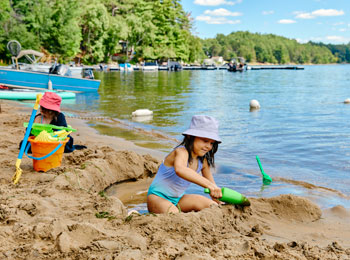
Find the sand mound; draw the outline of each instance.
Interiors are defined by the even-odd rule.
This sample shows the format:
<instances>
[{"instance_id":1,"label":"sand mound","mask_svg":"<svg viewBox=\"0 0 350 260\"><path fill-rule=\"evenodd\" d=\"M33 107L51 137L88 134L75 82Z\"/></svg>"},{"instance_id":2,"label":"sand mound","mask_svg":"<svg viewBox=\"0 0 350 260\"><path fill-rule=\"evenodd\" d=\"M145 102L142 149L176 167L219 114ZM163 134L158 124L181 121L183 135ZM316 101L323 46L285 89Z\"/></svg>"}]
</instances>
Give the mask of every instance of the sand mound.
<instances>
[{"instance_id":1,"label":"sand mound","mask_svg":"<svg viewBox=\"0 0 350 260\"><path fill-rule=\"evenodd\" d=\"M14 186L11 181L18 152L18 144L24 133L22 122L28 120L17 115L10 103L4 103L0 115L0 163L2 167L0 174L0 259L184 259L350 259L350 232L348 226L349 217L346 210L341 208L331 209L338 216L337 225L321 218L321 211L318 206L303 198L291 195L283 195L272 198L250 198L252 205L244 208L230 205L216 206L199 212L157 215L150 214L140 215L134 213L128 216L124 205L115 197L107 197L103 191L114 183L145 178L154 175L160 162L149 155L141 155L131 151L117 151L103 144L88 144L88 149L64 155L62 166L44 173L33 172L31 159L24 158L21 164L23 174L18 185ZM345 218L343 223L339 217Z\"/></svg>"}]
</instances>

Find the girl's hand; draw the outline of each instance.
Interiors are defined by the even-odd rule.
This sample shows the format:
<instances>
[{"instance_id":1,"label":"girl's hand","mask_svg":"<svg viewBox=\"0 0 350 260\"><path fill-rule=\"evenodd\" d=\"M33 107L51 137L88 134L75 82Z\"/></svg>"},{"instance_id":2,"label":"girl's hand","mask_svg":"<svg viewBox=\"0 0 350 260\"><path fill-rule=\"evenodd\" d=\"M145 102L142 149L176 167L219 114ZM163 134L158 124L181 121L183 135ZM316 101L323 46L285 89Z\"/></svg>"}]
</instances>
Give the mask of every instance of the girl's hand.
<instances>
[{"instance_id":1,"label":"girl's hand","mask_svg":"<svg viewBox=\"0 0 350 260\"><path fill-rule=\"evenodd\" d=\"M216 200L222 197L222 195L221 188L217 187L215 184L211 184L213 185L209 185L211 186L207 188L211 189L210 190L210 196L215 200Z\"/></svg>"}]
</instances>

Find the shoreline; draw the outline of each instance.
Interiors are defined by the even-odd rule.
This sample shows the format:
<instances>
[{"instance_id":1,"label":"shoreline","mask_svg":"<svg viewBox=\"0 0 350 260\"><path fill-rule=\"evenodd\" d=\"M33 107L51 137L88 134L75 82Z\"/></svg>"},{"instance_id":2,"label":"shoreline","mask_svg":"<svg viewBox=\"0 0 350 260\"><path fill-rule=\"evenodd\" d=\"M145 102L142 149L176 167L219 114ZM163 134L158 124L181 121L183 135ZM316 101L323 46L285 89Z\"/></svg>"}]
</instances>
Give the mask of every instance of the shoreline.
<instances>
[{"instance_id":1,"label":"shoreline","mask_svg":"<svg viewBox=\"0 0 350 260\"><path fill-rule=\"evenodd\" d=\"M18 185L14 186L11 181L15 168L15 162L18 155L18 144L24 134L23 122L28 121L32 108L20 106L17 102L0 101L1 164L0 181L0 249L2 258L13 259L181 259L262 259L266 258L281 259L350 259L350 210L340 206L333 207L322 212L318 206L304 198L292 195L282 195L271 198L249 198L253 206L242 208L237 206L225 205L206 209L199 212L157 215L149 214L133 214L127 217L127 209L117 197L106 195L103 191L112 184L125 182L123 189L129 190L126 181L137 180L146 181L154 175L164 154L148 149L138 147L130 142L119 138L100 135L83 120L71 118L67 119L68 123L79 130L73 135L75 144L83 144L89 148L63 155L62 165L45 173L35 172L32 167L32 160L24 156L21 165L23 173Z\"/></svg>"}]
</instances>

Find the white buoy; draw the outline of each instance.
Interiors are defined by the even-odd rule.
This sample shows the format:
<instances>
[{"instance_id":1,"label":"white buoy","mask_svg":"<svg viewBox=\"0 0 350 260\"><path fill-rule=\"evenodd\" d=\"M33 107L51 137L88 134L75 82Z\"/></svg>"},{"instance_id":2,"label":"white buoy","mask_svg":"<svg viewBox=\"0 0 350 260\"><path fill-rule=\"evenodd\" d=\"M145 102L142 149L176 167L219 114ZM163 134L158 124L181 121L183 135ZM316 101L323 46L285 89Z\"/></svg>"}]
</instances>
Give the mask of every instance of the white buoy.
<instances>
[{"instance_id":1,"label":"white buoy","mask_svg":"<svg viewBox=\"0 0 350 260\"><path fill-rule=\"evenodd\" d=\"M345 105L346 104L350 104L350 98L348 98L344 100Z\"/></svg>"},{"instance_id":2,"label":"white buoy","mask_svg":"<svg viewBox=\"0 0 350 260\"><path fill-rule=\"evenodd\" d=\"M259 109L260 109L260 105L258 101L254 99L252 101L251 99L249 106L250 104L250 109L256 109L254 110Z\"/></svg>"},{"instance_id":3,"label":"white buoy","mask_svg":"<svg viewBox=\"0 0 350 260\"><path fill-rule=\"evenodd\" d=\"M133 112L132 111L132 115L133 117L144 116L149 116L153 115L153 111L152 111L148 109L139 109L137 110Z\"/></svg>"}]
</instances>

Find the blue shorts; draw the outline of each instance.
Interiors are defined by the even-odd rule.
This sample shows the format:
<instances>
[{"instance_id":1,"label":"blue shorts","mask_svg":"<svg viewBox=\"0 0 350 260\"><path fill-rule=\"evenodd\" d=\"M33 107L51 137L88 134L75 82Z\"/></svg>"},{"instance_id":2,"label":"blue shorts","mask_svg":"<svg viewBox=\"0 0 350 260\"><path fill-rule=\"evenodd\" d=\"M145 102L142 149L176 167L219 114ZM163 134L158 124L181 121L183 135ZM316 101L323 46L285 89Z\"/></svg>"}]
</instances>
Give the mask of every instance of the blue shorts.
<instances>
[{"instance_id":1,"label":"blue shorts","mask_svg":"<svg viewBox=\"0 0 350 260\"><path fill-rule=\"evenodd\" d=\"M177 206L177 205L179 201L182 197L183 196L179 197L173 197L165 195L165 194L154 189L155 188L151 185L148 191L148 192L147 196L153 194L165 199L169 201L176 206Z\"/></svg>"}]
</instances>

